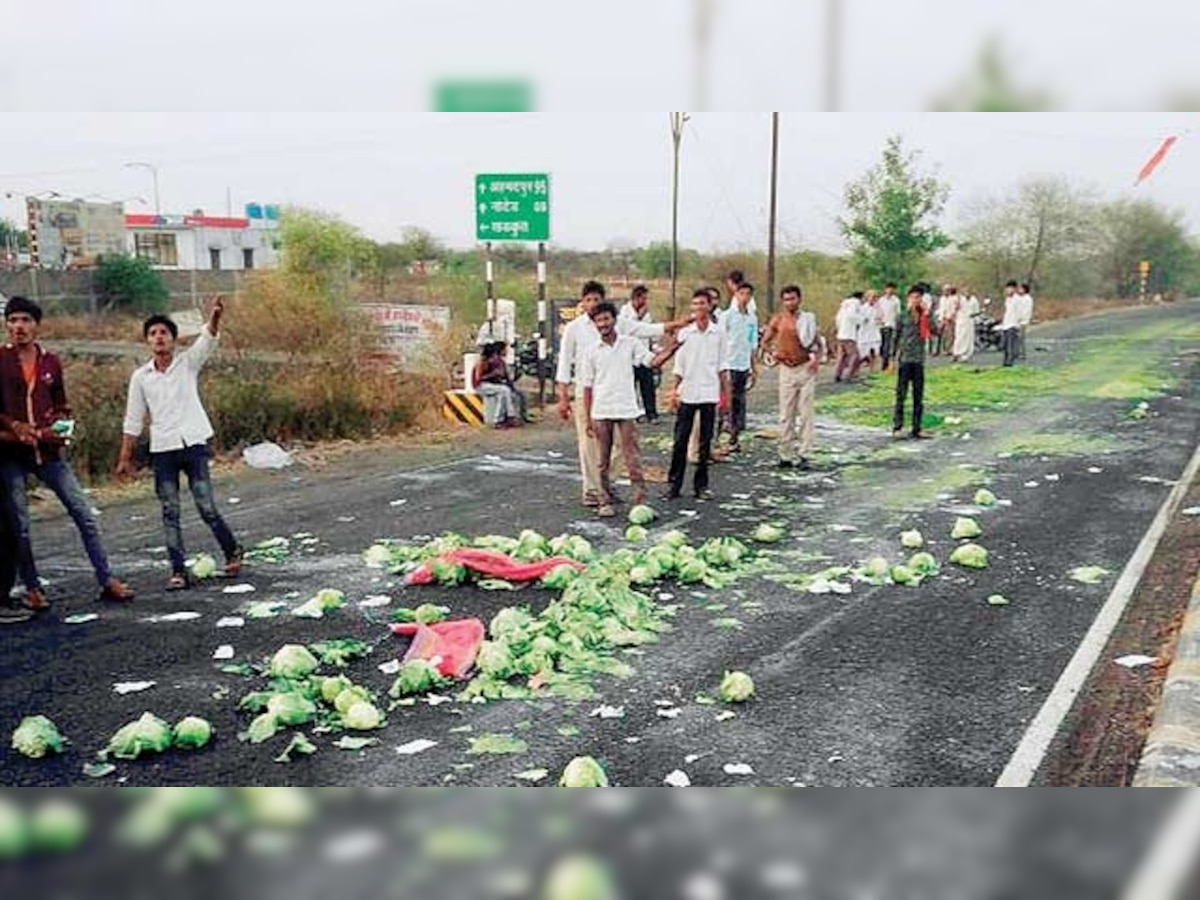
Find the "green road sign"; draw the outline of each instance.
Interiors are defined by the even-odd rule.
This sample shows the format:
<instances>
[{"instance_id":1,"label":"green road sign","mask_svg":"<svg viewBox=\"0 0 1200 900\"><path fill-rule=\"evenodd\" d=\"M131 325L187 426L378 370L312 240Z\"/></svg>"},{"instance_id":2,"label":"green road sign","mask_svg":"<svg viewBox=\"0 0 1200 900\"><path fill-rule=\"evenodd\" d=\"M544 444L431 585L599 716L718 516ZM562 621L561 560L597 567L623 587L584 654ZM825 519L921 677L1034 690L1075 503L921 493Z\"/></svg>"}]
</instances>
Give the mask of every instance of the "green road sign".
<instances>
[{"instance_id":1,"label":"green road sign","mask_svg":"<svg viewBox=\"0 0 1200 900\"><path fill-rule=\"evenodd\" d=\"M434 86L433 111L439 112L533 112L533 89L531 83L520 81L484 81L459 80L440 82Z\"/></svg>"},{"instance_id":2,"label":"green road sign","mask_svg":"<svg viewBox=\"0 0 1200 900\"><path fill-rule=\"evenodd\" d=\"M475 196L477 231L477 239L481 241L548 241L550 237L550 176L546 174L481 174L476 176Z\"/></svg>"}]
</instances>

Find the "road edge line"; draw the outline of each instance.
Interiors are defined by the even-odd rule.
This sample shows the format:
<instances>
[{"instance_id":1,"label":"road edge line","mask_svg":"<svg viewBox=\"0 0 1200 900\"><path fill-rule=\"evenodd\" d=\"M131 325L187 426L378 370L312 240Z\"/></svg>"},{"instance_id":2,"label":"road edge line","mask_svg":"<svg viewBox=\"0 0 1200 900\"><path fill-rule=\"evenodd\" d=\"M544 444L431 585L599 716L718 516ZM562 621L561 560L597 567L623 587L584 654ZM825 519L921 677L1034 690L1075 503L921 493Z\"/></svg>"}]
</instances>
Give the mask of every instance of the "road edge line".
<instances>
[{"instance_id":1,"label":"road edge line","mask_svg":"<svg viewBox=\"0 0 1200 900\"><path fill-rule=\"evenodd\" d=\"M1120 895L1120 900L1182 900L1194 874L1197 848L1200 844L1200 792L1186 791L1183 795L1151 846L1148 854Z\"/></svg>"},{"instance_id":2,"label":"road edge line","mask_svg":"<svg viewBox=\"0 0 1200 900\"><path fill-rule=\"evenodd\" d=\"M1182 504L1200 468L1200 445L1198 445L1179 480L1162 505L1075 653L1023 737L1004 770L995 783L996 787L1028 787L1043 763L1047 752L1129 604L1168 525Z\"/></svg>"}]
</instances>

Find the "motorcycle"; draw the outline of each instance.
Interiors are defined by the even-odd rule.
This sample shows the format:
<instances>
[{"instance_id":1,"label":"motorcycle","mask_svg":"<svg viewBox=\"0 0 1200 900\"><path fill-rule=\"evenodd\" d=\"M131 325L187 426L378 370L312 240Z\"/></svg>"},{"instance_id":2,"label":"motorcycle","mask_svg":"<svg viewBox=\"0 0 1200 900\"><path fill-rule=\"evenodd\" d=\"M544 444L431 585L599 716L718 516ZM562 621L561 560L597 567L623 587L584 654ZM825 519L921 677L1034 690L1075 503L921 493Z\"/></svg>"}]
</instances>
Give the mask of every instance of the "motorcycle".
<instances>
[{"instance_id":1,"label":"motorcycle","mask_svg":"<svg viewBox=\"0 0 1200 900\"><path fill-rule=\"evenodd\" d=\"M975 335L976 347L981 350L1000 350L1002 346L1002 333L999 329L1000 322L985 313L979 313L974 316L975 322Z\"/></svg>"}]
</instances>

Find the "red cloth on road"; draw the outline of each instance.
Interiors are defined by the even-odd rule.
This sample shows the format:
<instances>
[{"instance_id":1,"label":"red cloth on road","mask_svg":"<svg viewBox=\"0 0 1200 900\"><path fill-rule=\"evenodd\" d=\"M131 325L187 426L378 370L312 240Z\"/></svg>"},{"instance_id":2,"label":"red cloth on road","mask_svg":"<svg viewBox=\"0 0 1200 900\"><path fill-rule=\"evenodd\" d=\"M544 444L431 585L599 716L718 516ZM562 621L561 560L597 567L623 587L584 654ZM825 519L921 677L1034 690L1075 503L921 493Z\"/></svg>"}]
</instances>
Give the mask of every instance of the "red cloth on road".
<instances>
[{"instance_id":1,"label":"red cloth on road","mask_svg":"<svg viewBox=\"0 0 1200 900\"><path fill-rule=\"evenodd\" d=\"M538 580L561 565L568 565L580 571L586 567L576 561L562 557L556 557L536 563L526 563L515 560L505 554L490 550L463 548L445 554L440 558L445 562L463 566L486 577L501 579L515 583L525 583ZM433 583L435 579L428 564L424 564L405 577L405 585L424 585Z\"/></svg>"},{"instance_id":2,"label":"red cloth on road","mask_svg":"<svg viewBox=\"0 0 1200 900\"><path fill-rule=\"evenodd\" d=\"M464 679L473 667L485 635L484 624L476 618L425 625L417 623L391 625L392 632L399 636L410 636L414 639L404 658L404 663L415 659L438 660L437 669L444 678Z\"/></svg>"}]
</instances>

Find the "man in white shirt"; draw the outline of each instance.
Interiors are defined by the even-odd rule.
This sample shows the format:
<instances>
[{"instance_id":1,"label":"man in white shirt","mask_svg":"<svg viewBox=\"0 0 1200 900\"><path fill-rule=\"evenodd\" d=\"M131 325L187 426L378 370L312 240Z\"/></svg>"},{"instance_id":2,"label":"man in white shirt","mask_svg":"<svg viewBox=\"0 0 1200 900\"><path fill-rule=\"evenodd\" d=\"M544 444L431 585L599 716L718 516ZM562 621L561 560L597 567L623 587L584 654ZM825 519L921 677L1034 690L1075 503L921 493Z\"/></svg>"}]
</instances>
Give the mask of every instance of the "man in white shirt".
<instances>
[{"instance_id":1,"label":"man in white shirt","mask_svg":"<svg viewBox=\"0 0 1200 900\"><path fill-rule=\"evenodd\" d=\"M688 460L688 446L697 417L700 421L700 444L693 485L696 498L702 500L712 499L708 473L718 406L727 409L729 405L729 378L725 336L711 319L711 297L705 289L695 291L692 301L693 323L680 332L678 349L675 356L672 401L677 410L672 457L668 478L669 488L665 500L680 498Z\"/></svg>"},{"instance_id":2,"label":"man in white shirt","mask_svg":"<svg viewBox=\"0 0 1200 900\"><path fill-rule=\"evenodd\" d=\"M151 442L150 450L157 495L161 503L167 548L173 572L166 589L173 592L190 586L180 522L180 475L185 472L197 510L224 552L226 576L236 577L241 571L242 549L217 509L209 471L210 450L207 443L215 434L199 397L198 374L217 346L225 299L216 298L209 319L196 341L188 349L176 353L177 326L169 317L158 315L146 319L142 330L154 359L135 370L130 380L120 453L115 473L122 477L134 474L133 451L149 414Z\"/></svg>"},{"instance_id":3,"label":"man in white shirt","mask_svg":"<svg viewBox=\"0 0 1200 900\"><path fill-rule=\"evenodd\" d=\"M655 424L658 420L655 372L651 367L639 365L633 372L641 400L643 413L648 424ZM630 301L621 307L618 319L650 325L654 322L648 303L648 288L640 283L633 288ZM648 338L638 338L647 351L654 351L653 342Z\"/></svg>"},{"instance_id":4,"label":"man in white shirt","mask_svg":"<svg viewBox=\"0 0 1200 900\"><path fill-rule=\"evenodd\" d=\"M577 315L564 329L560 342L556 374L557 408L560 417L564 422L574 419L583 487L583 505L594 509L601 505L599 475L599 445L595 438L588 435L588 421L583 401L583 383L579 378L586 353L600 341L600 335L591 318L591 313L597 304L604 301L606 292L603 285L593 280L583 284ZM624 319L617 322L617 333L637 338L656 339L681 327L681 323L650 324ZM576 403L572 409L572 396Z\"/></svg>"},{"instance_id":5,"label":"man in white shirt","mask_svg":"<svg viewBox=\"0 0 1200 900\"><path fill-rule=\"evenodd\" d=\"M836 336L838 344L838 361L835 373L835 382L842 382L845 376L853 372L858 360L858 334L862 313L862 302L865 295L860 291L853 294L842 301L836 316Z\"/></svg>"},{"instance_id":6,"label":"man in white shirt","mask_svg":"<svg viewBox=\"0 0 1200 900\"><path fill-rule=\"evenodd\" d=\"M633 488L632 505L646 502L645 483L641 467L636 428L638 410L634 373L639 367L654 371L674 352L670 347L655 356L643 340L617 333L618 312L610 302L600 302L590 313L600 337L600 341L585 354L579 379L583 386L583 403L588 421L588 436L598 442L600 496L599 517L613 518L617 500L613 493L610 474L614 437L619 435L624 459Z\"/></svg>"},{"instance_id":7,"label":"man in white shirt","mask_svg":"<svg viewBox=\"0 0 1200 900\"><path fill-rule=\"evenodd\" d=\"M878 304L881 326L881 348L882 370L886 372L890 370L892 360L895 354L895 339L897 319L900 306L900 299L897 294L898 287L894 283L890 282L885 285L883 294L879 298Z\"/></svg>"},{"instance_id":8,"label":"man in white shirt","mask_svg":"<svg viewBox=\"0 0 1200 900\"><path fill-rule=\"evenodd\" d=\"M1026 339L1027 329L1032 323L1034 308L1034 298L1032 297L1030 285L1022 284L1019 289L1018 324L1018 359L1026 360Z\"/></svg>"},{"instance_id":9,"label":"man in white shirt","mask_svg":"<svg viewBox=\"0 0 1200 900\"><path fill-rule=\"evenodd\" d=\"M1004 367L1012 367L1018 357L1020 332L1021 304L1018 294L1018 284L1014 281L1009 281L1005 287L1004 315L1002 321L997 330L1001 331L1002 337L1003 363Z\"/></svg>"}]
</instances>

